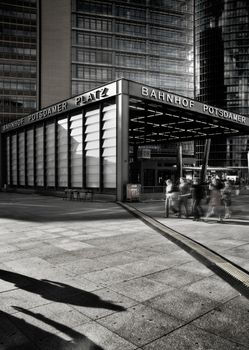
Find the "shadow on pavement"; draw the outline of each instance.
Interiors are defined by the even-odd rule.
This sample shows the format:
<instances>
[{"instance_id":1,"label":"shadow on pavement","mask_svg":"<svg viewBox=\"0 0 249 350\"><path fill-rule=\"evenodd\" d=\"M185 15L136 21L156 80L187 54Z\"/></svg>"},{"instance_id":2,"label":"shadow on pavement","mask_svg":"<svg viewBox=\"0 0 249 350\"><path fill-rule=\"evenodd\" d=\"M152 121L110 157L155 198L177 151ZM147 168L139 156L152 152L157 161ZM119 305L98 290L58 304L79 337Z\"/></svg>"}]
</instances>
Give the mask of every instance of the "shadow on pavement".
<instances>
[{"instance_id":1,"label":"shadow on pavement","mask_svg":"<svg viewBox=\"0 0 249 350\"><path fill-rule=\"evenodd\" d=\"M27 337L22 337L16 334L15 329L6 334L0 334L0 340L6 350L28 350L47 349L62 350L60 349L69 350L77 349L96 350L103 350L103 348L92 342L89 338L78 332L66 326L51 320L41 314L17 307L13 307L18 311L35 318L53 327L58 331L63 333L67 336L71 338L71 340L66 340L55 334L49 332L31 324L24 320L0 311L0 319L6 319L10 322ZM28 340L31 336L34 339L35 345Z\"/></svg>"},{"instance_id":2,"label":"shadow on pavement","mask_svg":"<svg viewBox=\"0 0 249 350\"><path fill-rule=\"evenodd\" d=\"M124 311L127 310L123 307L102 299L98 296L92 293L88 292L82 290L60 282L52 281L44 279L40 280L26 276L17 273L4 270L0 269L0 278L5 281L13 283L16 287L39 295L45 299L52 301L65 303L73 305L89 307L98 308L103 308L115 311Z\"/></svg>"}]
</instances>

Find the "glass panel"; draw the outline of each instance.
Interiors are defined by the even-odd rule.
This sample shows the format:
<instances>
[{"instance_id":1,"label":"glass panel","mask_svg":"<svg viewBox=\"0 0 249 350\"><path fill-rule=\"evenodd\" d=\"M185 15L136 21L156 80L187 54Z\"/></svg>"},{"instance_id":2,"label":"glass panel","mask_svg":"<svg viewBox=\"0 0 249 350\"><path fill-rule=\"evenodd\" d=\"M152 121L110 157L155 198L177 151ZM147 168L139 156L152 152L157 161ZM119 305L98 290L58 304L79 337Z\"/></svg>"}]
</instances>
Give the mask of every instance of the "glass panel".
<instances>
[{"instance_id":1,"label":"glass panel","mask_svg":"<svg viewBox=\"0 0 249 350\"><path fill-rule=\"evenodd\" d=\"M25 184L25 147L24 136L24 132L21 132L19 135L19 156L19 181L20 185L24 186Z\"/></svg>"},{"instance_id":2,"label":"glass panel","mask_svg":"<svg viewBox=\"0 0 249 350\"><path fill-rule=\"evenodd\" d=\"M83 180L82 171L82 156L83 154L82 149L83 151L82 142L82 113L79 114L71 117L70 120L70 136L71 148L70 146L71 154L71 186L74 187L82 187L82 178Z\"/></svg>"},{"instance_id":3,"label":"glass panel","mask_svg":"<svg viewBox=\"0 0 249 350\"><path fill-rule=\"evenodd\" d=\"M43 126L41 126L36 128L36 182L37 186L44 186L44 143L44 139Z\"/></svg>"},{"instance_id":4,"label":"glass panel","mask_svg":"<svg viewBox=\"0 0 249 350\"><path fill-rule=\"evenodd\" d=\"M34 151L34 142L33 138L34 132L33 134L33 129L31 129L27 131L27 182L28 186L34 186L34 157L33 159Z\"/></svg>"},{"instance_id":5,"label":"glass panel","mask_svg":"<svg viewBox=\"0 0 249 350\"><path fill-rule=\"evenodd\" d=\"M86 187L90 187L94 188L99 187L99 171L100 167L99 150L100 152L99 145L99 108L93 110L87 111L85 117L86 118L85 127L86 127L85 131L86 139L85 137L86 144L85 148L86 152Z\"/></svg>"},{"instance_id":6,"label":"glass panel","mask_svg":"<svg viewBox=\"0 0 249 350\"><path fill-rule=\"evenodd\" d=\"M7 136L6 143L6 150L7 166L7 183L9 186L10 182L10 165L11 167L10 160L10 136Z\"/></svg>"},{"instance_id":7,"label":"glass panel","mask_svg":"<svg viewBox=\"0 0 249 350\"><path fill-rule=\"evenodd\" d=\"M12 161L12 183L13 185L17 185L17 150L16 146L17 144L17 136L15 135L13 135L11 139L12 153L11 151Z\"/></svg>"},{"instance_id":8,"label":"glass panel","mask_svg":"<svg viewBox=\"0 0 249 350\"><path fill-rule=\"evenodd\" d=\"M47 186L55 186L55 124L53 123L48 123L46 126L46 176Z\"/></svg>"},{"instance_id":9,"label":"glass panel","mask_svg":"<svg viewBox=\"0 0 249 350\"><path fill-rule=\"evenodd\" d=\"M102 155L103 159L103 182L104 188L116 188L116 105L112 105L104 107L103 112L103 151Z\"/></svg>"},{"instance_id":10,"label":"glass panel","mask_svg":"<svg viewBox=\"0 0 249 350\"><path fill-rule=\"evenodd\" d=\"M57 136L58 146L57 144L58 150L58 183L59 187L67 187L68 185L68 120L69 119L65 118L63 119L58 121L58 129Z\"/></svg>"}]
</instances>

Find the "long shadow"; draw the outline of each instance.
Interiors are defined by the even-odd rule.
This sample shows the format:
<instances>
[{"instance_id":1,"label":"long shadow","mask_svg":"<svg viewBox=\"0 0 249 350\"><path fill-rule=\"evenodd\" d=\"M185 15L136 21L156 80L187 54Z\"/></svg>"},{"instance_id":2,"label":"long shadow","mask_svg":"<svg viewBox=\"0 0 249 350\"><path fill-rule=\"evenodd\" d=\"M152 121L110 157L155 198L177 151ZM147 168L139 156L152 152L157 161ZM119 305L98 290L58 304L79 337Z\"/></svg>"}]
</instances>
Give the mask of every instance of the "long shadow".
<instances>
[{"instance_id":1,"label":"long shadow","mask_svg":"<svg viewBox=\"0 0 249 350\"><path fill-rule=\"evenodd\" d=\"M73 340L66 340L55 334L49 332L31 324L24 320L1 311L0 314L0 319L5 322L5 326L9 326L8 331L3 333L0 326L0 348L2 349L1 344L5 350L35 350L40 349L69 350L80 349L103 350L103 348L93 342L87 337L80 333L66 326L51 320L40 314L32 312L28 310L16 307L15 308L17 311L22 312L35 318L51 326L69 336Z\"/></svg>"},{"instance_id":2,"label":"long shadow","mask_svg":"<svg viewBox=\"0 0 249 350\"><path fill-rule=\"evenodd\" d=\"M33 278L20 274L13 272L0 269L0 278L5 281L13 283L16 287L39 295L45 299L52 301L66 303L73 305L88 307L99 308L103 308L115 311L125 311L125 308L119 305L114 304L106 300L103 300L98 296L90 292L85 291L63 283L44 279L40 280Z\"/></svg>"}]
</instances>

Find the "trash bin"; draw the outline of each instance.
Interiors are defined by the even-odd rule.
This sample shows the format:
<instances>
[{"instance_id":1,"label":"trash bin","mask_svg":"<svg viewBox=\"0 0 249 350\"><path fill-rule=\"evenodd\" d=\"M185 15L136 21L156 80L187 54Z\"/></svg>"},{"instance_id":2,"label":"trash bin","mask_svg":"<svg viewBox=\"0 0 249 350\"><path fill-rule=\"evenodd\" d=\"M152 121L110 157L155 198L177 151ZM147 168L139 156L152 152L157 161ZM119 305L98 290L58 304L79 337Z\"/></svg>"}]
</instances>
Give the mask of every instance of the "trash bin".
<instances>
[{"instance_id":1,"label":"trash bin","mask_svg":"<svg viewBox=\"0 0 249 350\"><path fill-rule=\"evenodd\" d=\"M140 200L141 188L141 184L127 184L126 191L126 200L129 201L138 201Z\"/></svg>"}]
</instances>

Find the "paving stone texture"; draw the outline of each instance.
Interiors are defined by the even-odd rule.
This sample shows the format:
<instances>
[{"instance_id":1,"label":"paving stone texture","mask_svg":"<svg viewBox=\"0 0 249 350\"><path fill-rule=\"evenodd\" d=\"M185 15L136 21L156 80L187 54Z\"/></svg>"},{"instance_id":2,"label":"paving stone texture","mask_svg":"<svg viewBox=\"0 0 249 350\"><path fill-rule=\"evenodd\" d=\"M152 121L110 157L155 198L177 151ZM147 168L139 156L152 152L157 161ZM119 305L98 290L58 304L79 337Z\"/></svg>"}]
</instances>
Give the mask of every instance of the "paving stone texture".
<instances>
[{"instance_id":1,"label":"paving stone texture","mask_svg":"<svg viewBox=\"0 0 249 350\"><path fill-rule=\"evenodd\" d=\"M41 350L75 349L80 350L189 350L249 349L249 300L223 278L222 279L187 252L127 212L116 203L67 201L60 198L27 194L1 193L0 194L0 349ZM172 228L198 241L246 269L249 265L249 232L247 221L230 221L221 225L212 220L206 223L189 220L163 217L163 201L132 204ZM243 208L249 208L249 202L243 197L241 201Z\"/></svg>"}]
</instances>

